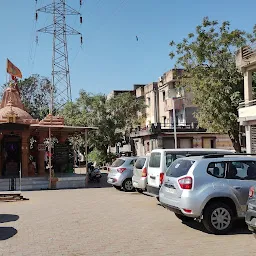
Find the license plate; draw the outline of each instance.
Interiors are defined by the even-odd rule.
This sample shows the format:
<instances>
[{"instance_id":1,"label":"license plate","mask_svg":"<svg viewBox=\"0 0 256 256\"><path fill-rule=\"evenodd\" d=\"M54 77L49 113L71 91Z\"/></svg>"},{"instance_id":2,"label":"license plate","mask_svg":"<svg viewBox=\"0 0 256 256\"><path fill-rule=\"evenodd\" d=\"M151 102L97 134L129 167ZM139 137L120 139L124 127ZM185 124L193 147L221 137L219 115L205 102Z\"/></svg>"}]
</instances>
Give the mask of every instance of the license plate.
<instances>
[{"instance_id":1,"label":"license plate","mask_svg":"<svg viewBox=\"0 0 256 256\"><path fill-rule=\"evenodd\" d=\"M166 192L171 193L175 193L175 189L171 188L166 188Z\"/></svg>"}]
</instances>

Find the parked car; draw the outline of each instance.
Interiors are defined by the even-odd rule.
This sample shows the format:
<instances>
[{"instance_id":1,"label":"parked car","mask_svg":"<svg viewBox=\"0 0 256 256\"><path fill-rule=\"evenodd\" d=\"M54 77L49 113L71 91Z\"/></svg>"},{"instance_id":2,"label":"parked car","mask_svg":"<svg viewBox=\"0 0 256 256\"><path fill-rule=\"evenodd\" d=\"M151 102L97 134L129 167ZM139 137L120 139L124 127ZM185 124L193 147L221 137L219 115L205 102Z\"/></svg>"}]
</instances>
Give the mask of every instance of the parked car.
<instances>
[{"instance_id":1,"label":"parked car","mask_svg":"<svg viewBox=\"0 0 256 256\"><path fill-rule=\"evenodd\" d=\"M249 230L253 232L255 239L256 237L256 184L250 188L249 193L249 197L247 206L247 210L245 220L248 226Z\"/></svg>"},{"instance_id":2,"label":"parked car","mask_svg":"<svg viewBox=\"0 0 256 256\"><path fill-rule=\"evenodd\" d=\"M159 194L159 200L162 205L175 213L178 218L184 221L191 220L195 218L201 221L206 229L211 233L218 234L226 234L232 227L233 221L237 218L244 218L246 212L248 193L251 186L255 184L256 178L256 157L236 155L207 155L205 156L196 156L178 159L174 161L167 171Z\"/></svg>"},{"instance_id":3,"label":"parked car","mask_svg":"<svg viewBox=\"0 0 256 256\"><path fill-rule=\"evenodd\" d=\"M141 193L146 190L147 182L147 171L149 159L149 156L140 156L135 163L133 171L133 175L132 179L133 185L136 190Z\"/></svg>"},{"instance_id":4,"label":"parked car","mask_svg":"<svg viewBox=\"0 0 256 256\"><path fill-rule=\"evenodd\" d=\"M229 150L217 149L195 148L188 149L182 148L180 149L156 149L151 152L148 169L147 182L147 194L154 196L158 196L159 194L159 190L162 184L163 180L164 174L173 161L179 158L183 157L187 155L202 155L220 153L233 153L234 151Z\"/></svg>"},{"instance_id":5,"label":"parked car","mask_svg":"<svg viewBox=\"0 0 256 256\"><path fill-rule=\"evenodd\" d=\"M108 167L109 172L107 182L117 189L120 190L123 188L124 191L127 192L133 191L134 189L132 182L133 170L134 164L138 157L121 157L117 159L116 159L110 167Z\"/></svg>"}]
</instances>

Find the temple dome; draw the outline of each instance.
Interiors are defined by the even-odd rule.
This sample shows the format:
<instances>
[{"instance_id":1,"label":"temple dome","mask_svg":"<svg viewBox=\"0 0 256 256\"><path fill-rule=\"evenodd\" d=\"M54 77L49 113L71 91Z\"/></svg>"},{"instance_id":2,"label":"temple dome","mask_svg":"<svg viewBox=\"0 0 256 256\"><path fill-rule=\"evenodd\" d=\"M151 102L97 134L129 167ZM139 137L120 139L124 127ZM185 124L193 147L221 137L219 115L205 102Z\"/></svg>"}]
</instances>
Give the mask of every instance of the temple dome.
<instances>
[{"instance_id":1,"label":"temple dome","mask_svg":"<svg viewBox=\"0 0 256 256\"><path fill-rule=\"evenodd\" d=\"M23 103L22 105L21 99L19 93L17 89L13 87L8 87L5 91L3 97L0 110L0 123L18 123L27 124L38 123L38 120L33 119L33 118L29 113L24 110L25 109Z\"/></svg>"}]
</instances>

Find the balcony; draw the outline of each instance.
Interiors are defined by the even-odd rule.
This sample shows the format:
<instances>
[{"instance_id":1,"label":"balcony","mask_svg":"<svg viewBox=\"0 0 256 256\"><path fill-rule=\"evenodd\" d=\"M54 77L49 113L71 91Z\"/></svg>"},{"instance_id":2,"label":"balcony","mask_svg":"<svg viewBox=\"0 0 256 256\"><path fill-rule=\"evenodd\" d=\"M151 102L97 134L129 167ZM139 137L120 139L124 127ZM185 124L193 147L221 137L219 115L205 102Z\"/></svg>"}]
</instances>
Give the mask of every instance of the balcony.
<instances>
[{"instance_id":1,"label":"balcony","mask_svg":"<svg viewBox=\"0 0 256 256\"><path fill-rule=\"evenodd\" d=\"M152 124L148 126L144 127L139 127L131 129L130 133L130 137L134 138L137 137L141 137L154 134L161 133L170 132L174 132L174 127L172 123L159 123L157 124ZM204 132L207 130L197 127L197 123L186 124L178 123L176 126L176 131L179 132Z\"/></svg>"},{"instance_id":2,"label":"balcony","mask_svg":"<svg viewBox=\"0 0 256 256\"><path fill-rule=\"evenodd\" d=\"M170 99L166 99L164 103L165 103L164 110L166 111L170 111L174 109L175 107L175 110L181 110L183 107L184 102L182 101L184 101L183 98L179 99L180 98L168 98Z\"/></svg>"},{"instance_id":3,"label":"balcony","mask_svg":"<svg viewBox=\"0 0 256 256\"><path fill-rule=\"evenodd\" d=\"M253 101L244 102L240 103L239 106L238 112L239 116L239 121L241 125L245 125L249 122L253 122L254 120L256 123L256 100L251 100Z\"/></svg>"},{"instance_id":4,"label":"balcony","mask_svg":"<svg viewBox=\"0 0 256 256\"><path fill-rule=\"evenodd\" d=\"M236 65L238 69L242 70L245 68L247 68L256 64L256 43L253 44L248 46L241 47L237 52L236 55Z\"/></svg>"}]
</instances>

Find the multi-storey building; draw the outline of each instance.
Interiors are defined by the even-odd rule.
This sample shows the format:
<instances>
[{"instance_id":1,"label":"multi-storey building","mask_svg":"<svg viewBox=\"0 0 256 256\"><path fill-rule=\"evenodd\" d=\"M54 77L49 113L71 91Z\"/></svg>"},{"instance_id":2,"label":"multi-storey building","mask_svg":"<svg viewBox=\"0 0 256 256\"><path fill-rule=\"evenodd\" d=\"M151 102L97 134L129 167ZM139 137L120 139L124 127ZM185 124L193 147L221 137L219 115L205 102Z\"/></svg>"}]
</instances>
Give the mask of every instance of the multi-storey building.
<instances>
[{"instance_id":1,"label":"multi-storey building","mask_svg":"<svg viewBox=\"0 0 256 256\"><path fill-rule=\"evenodd\" d=\"M194 115L198 108L192 104L193 95L180 86L178 77L183 70L172 69L161 76L158 82L154 82L146 85L135 85L134 88L136 97L144 99L147 106L146 111L146 119L144 124L133 129L130 136L133 140L135 150L137 155L143 155L155 148L175 148L175 144L179 148L203 147L206 148L218 148L233 149L232 144L228 136L224 134L209 133L204 129L198 127L197 121Z\"/></svg>"},{"instance_id":2,"label":"multi-storey building","mask_svg":"<svg viewBox=\"0 0 256 256\"><path fill-rule=\"evenodd\" d=\"M256 107L255 88L253 88L253 73L256 72L256 45L255 43L249 46L245 46L238 50L236 56L236 65L241 72L243 73L244 77L244 102L240 103L238 113L239 111L239 119L240 125L244 127L245 134L246 138L246 149L247 153L256 153Z\"/></svg>"}]
</instances>

